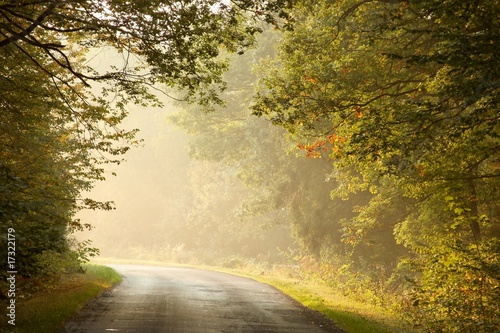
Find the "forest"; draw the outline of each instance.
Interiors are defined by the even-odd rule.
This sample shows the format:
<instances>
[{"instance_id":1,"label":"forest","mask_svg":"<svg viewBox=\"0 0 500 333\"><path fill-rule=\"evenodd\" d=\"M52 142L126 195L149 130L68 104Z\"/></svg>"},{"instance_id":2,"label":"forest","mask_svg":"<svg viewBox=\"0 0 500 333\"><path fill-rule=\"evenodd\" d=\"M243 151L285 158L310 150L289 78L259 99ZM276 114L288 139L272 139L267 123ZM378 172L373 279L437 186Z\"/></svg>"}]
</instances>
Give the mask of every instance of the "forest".
<instances>
[{"instance_id":1,"label":"forest","mask_svg":"<svg viewBox=\"0 0 500 333\"><path fill-rule=\"evenodd\" d=\"M80 264L99 254L108 257L236 267L249 262L264 266L285 265L305 275L313 275L347 294L384 306L394 307L407 321L424 332L441 333L467 332L488 333L500 331L500 59L500 2L479 0L275 0L205 0L141 1L29 0L0 2L0 224L2 228L2 299L10 263L25 281L79 271ZM9 237L15 237L15 261L8 247Z\"/></svg>"}]
</instances>

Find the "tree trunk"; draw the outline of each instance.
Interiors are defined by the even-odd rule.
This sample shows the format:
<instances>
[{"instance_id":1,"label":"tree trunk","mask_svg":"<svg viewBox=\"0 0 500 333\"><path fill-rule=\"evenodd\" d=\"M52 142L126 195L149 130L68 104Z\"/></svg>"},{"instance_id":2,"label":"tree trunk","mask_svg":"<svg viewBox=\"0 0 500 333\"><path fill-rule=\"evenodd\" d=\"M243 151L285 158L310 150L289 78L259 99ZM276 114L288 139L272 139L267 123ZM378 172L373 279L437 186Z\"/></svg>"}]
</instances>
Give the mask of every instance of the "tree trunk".
<instances>
[{"instance_id":1,"label":"tree trunk","mask_svg":"<svg viewBox=\"0 0 500 333\"><path fill-rule=\"evenodd\" d=\"M475 240L478 241L481 239L481 228L479 224L478 200L477 196L476 187L476 186L473 179L471 179L468 181L471 193L470 200L470 207L471 223L470 221L471 230L473 234Z\"/></svg>"}]
</instances>

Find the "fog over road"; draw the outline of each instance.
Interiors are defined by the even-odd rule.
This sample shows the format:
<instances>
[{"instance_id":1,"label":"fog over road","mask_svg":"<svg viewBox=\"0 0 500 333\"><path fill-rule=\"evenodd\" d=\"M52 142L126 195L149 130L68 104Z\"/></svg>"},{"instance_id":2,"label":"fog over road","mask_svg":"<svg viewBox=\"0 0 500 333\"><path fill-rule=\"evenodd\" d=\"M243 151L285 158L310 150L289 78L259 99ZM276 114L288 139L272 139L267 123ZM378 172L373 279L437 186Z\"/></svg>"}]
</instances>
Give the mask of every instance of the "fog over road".
<instances>
[{"instance_id":1,"label":"fog over road","mask_svg":"<svg viewBox=\"0 0 500 333\"><path fill-rule=\"evenodd\" d=\"M224 273L187 268L128 265L110 265L124 276L122 283L92 302L71 321L59 333L136 332L152 333L223 332L276 332L291 333L295 332L308 333L343 333L340 329L336 328L323 317L303 307L271 286L257 282L251 279L239 277Z\"/></svg>"}]
</instances>

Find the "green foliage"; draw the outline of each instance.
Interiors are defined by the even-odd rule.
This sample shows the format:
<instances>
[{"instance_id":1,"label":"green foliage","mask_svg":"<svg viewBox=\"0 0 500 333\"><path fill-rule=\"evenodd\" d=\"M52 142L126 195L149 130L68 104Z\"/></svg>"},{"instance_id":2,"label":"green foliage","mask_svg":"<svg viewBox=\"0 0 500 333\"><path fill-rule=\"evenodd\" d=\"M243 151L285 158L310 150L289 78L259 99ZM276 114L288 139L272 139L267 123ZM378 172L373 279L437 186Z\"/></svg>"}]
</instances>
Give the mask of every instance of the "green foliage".
<instances>
[{"instance_id":1,"label":"green foliage","mask_svg":"<svg viewBox=\"0 0 500 333\"><path fill-rule=\"evenodd\" d=\"M116 94L118 104L126 99L139 103L155 97L146 89L160 83L185 89L187 100L195 100L204 105L222 102L217 95L225 86L221 76L227 66L224 59L218 57L222 47L232 52L242 53L253 41L253 36L261 30L256 23L257 18L277 25L277 17L286 18L287 1L282 0L270 2L234 0L228 5L215 0L196 0L163 2L151 0L143 1L60 1L45 0L32 2L7 1L0 5L2 20L0 48L16 47L31 57L36 52L43 54L53 66L32 59L45 73L64 84L65 80L54 72L54 67L58 67L71 77L75 77L85 84L95 81L106 82L111 85L103 90L109 94ZM113 46L123 57L125 63L114 65L109 71L101 72L87 66L78 67L78 59L74 57L73 50L104 47ZM31 51L28 46L36 49Z\"/></svg>"},{"instance_id":2,"label":"green foliage","mask_svg":"<svg viewBox=\"0 0 500 333\"><path fill-rule=\"evenodd\" d=\"M254 112L287 129L308 157L326 159L333 165L330 178L336 182L331 197L349 200L368 192L367 201L359 203L354 216L343 219L343 239L352 249L345 258L353 275L365 276L377 266L364 265L363 261L381 264L387 272L386 278L396 282L401 273L420 286L415 290L416 308L408 307L409 313L422 315L415 322L433 332L488 332L499 325L487 318L498 318L498 307L489 300L498 299L498 282L491 267L497 267L500 212L498 208L500 127L498 115L500 62L492 55L498 52L500 4L496 1L425 1L345 1L300 1L291 13L294 23L293 30L284 33L278 59L268 68L258 91ZM413 265L397 269L405 256Z\"/></svg>"},{"instance_id":3,"label":"green foliage","mask_svg":"<svg viewBox=\"0 0 500 333\"><path fill-rule=\"evenodd\" d=\"M75 218L75 214L82 209L113 209L112 202L100 202L83 196L98 181L106 180L108 165L121 163L126 152L139 142L135 139L136 130L124 130L119 126L127 115L130 105L157 106L161 105L152 91L175 86L184 93L183 99L207 106L222 102L218 95L226 86L221 77L227 66L226 60L219 56L222 47L231 52L241 52L253 43L254 35L260 30L256 24L257 18L276 23L275 16L287 16L282 10L285 1L269 3L236 1L231 5L223 5L216 1L175 1L166 3L155 1L48 1L3 1L0 5L0 108L0 221L3 228L14 228L16 239L16 268L23 277L58 273L64 270L62 262L69 260L76 264L96 253L87 242L74 245L67 239L70 233L91 228L89 224ZM110 46L124 60L104 69L94 68L84 56ZM2 240L1 254L6 257L7 247Z\"/></svg>"},{"instance_id":4,"label":"green foliage","mask_svg":"<svg viewBox=\"0 0 500 333\"><path fill-rule=\"evenodd\" d=\"M221 96L226 102L224 107L217 107L214 112L205 112L206 108L193 105L186 107L169 117L170 121L187 132L188 136L187 150L191 158L195 160L191 163L189 184L192 189L194 205L186 209L185 235L189 235L189 239L181 236L179 240L186 244L186 250L218 254L212 257L228 257L227 262L231 262L233 257L259 258L263 260L277 260L276 246L286 247L291 245L289 227L282 218L287 214L280 209L287 204L279 195L286 195L285 183L292 183L288 175L279 166L286 144L282 139L283 132L262 120L251 116L248 107L251 101L255 77L251 72L251 65L272 51L272 43L277 35L267 31L261 39L260 47L250 50L242 56L231 58L231 65L225 77L228 83L228 88ZM275 183L282 188L274 188Z\"/></svg>"},{"instance_id":5,"label":"green foliage","mask_svg":"<svg viewBox=\"0 0 500 333\"><path fill-rule=\"evenodd\" d=\"M13 228L16 239L16 269L25 277L62 271L62 261L79 258L67 253L70 247L66 238L69 232L89 227L74 218L74 214L81 208L109 207L109 203L98 203L81 197L80 192L90 189L93 182L104 179L103 164L120 162L120 160L107 157L120 154L128 149L127 144L133 144L133 132L108 132L124 115L123 110L113 110L104 102L99 105L81 104L77 101L86 96L90 97L89 92L77 84L70 87L50 84L51 80L33 61L44 64L45 58L42 54L34 54L28 59L25 53L15 48L6 47L0 50L5 76L1 77L3 89L0 93L0 103L3 107L1 118L0 174L1 182L0 220L5 228ZM124 146L113 144L117 140L123 140ZM76 105L70 105L68 100L76 100ZM2 253L8 250L3 242ZM51 265L49 259L52 255L54 260Z\"/></svg>"},{"instance_id":6,"label":"green foliage","mask_svg":"<svg viewBox=\"0 0 500 333\"><path fill-rule=\"evenodd\" d=\"M365 200L366 194L361 194L346 205L340 198L332 202L329 195L334 182L325 181L325 176L329 171L329 166L320 160L310 160L298 158L289 152L293 147L285 132L263 120L251 116L249 107L257 78L251 71L249 64L258 64L260 59L266 59L273 54L277 33L267 30L259 40L259 47L231 60L231 67L227 74L228 90L222 95L226 101L225 108L217 108L214 112L203 114L200 107L191 107L170 117L172 122L186 131L189 135L188 150L191 157L207 162L197 164L200 171L191 174L196 205L192 207L187 219L191 242L196 239L203 250L217 248L227 255L236 250L239 256L251 256L262 259L272 257L276 260L276 247L285 249L297 247L290 241L290 234L303 251L318 256L323 248L335 244L342 249L340 221L352 216L353 206ZM250 244L240 250L238 244ZM243 249L253 249L244 254ZM211 235L210 239L205 238L207 234Z\"/></svg>"},{"instance_id":7,"label":"green foliage","mask_svg":"<svg viewBox=\"0 0 500 333\"><path fill-rule=\"evenodd\" d=\"M416 323L430 332L462 332L466 331L481 332L495 332L500 326L498 319L500 293L498 292L499 278L498 261L496 257L499 249L498 239L494 239L479 245L466 246L458 240L451 244L444 242L440 247L433 250L425 259L418 262L423 275L415 285L412 294L413 298L408 313Z\"/></svg>"}]
</instances>

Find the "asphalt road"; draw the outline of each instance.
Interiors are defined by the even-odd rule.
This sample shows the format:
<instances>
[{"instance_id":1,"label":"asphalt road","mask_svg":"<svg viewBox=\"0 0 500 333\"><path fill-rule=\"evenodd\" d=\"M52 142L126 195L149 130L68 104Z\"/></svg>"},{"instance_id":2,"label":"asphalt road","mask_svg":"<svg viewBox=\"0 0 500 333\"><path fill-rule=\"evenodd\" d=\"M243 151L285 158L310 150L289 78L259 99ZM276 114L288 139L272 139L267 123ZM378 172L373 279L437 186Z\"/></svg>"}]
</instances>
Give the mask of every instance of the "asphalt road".
<instances>
[{"instance_id":1,"label":"asphalt road","mask_svg":"<svg viewBox=\"0 0 500 333\"><path fill-rule=\"evenodd\" d=\"M110 333L115 332L178 333L196 332L203 333L219 332L292 333L343 333L322 316L303 307L271 286L257 282L251 279L239 277L224 273L187 268L128 265L112 265L123 277L122 283L105 293L86 307L71 321L67 323L60 333Z\"/></svg>"}]
</instances>

